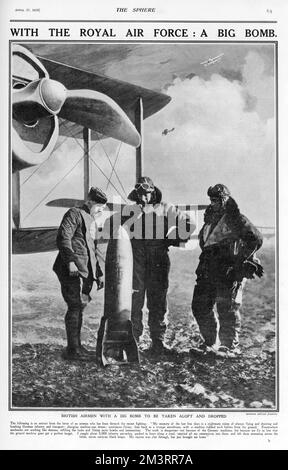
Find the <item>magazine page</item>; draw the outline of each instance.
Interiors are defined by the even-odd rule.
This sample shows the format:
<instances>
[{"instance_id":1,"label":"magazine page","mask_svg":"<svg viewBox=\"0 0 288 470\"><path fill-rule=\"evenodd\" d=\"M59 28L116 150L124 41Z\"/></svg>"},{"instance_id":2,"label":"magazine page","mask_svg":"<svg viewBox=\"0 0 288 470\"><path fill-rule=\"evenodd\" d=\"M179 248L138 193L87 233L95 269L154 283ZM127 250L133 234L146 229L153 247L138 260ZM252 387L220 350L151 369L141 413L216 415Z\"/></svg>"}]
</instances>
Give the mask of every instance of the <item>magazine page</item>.
<instances>
[{"instance_id":1,"label":"magazine page","mask_svg":"<svg viewBox=\"0 0 288 470\"><path fill-rule=\"evenodd\" d=\"M95 450L162 449L170 459L171 450L242 449L287 449L287 288L287 253L285 235L287 228L287 6L284 0L241 2L216 1L188 2L110 1L100 5L94 2L18 1L1 2L1 211L3 219L1 226L1 302L2 306L1 351L1 448L6 449L72 449ZM155 454L150 461L137 463L162 464L164 454ZM106 464L104 452L96 464Z\"/></svg>"}]
</instances>

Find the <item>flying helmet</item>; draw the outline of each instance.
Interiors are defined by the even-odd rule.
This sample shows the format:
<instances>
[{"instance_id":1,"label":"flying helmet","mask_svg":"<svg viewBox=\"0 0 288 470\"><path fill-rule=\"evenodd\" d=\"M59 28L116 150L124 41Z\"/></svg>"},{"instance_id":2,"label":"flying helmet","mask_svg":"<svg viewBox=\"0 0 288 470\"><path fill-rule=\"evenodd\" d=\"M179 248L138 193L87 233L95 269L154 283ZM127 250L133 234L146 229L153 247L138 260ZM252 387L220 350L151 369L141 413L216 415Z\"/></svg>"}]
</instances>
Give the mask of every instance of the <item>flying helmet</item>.
<instances>
[{"instance_id":1,"label":"flying helmet","mask_svg":"<svg viewBox=\"0 0 288 470\"><path fill-rule=\"evenodd\" d=\"M98 204L106 204L107 202L107 197L105 193L99 188L95 187L91 187L88 194L88 198L94 202Z\"/></svg>"},{"instance_id":2,"label":"flying helmet","mask_svg":"<svg viewBox=\"0 0 288 470\"><path fill-rule=\"evenodd\" d=\"M231 194L229 190L225 185L219 183L214 186L210 186L208 189L207 193L210 199L211 198L218 198L224 200L228 199L229 198Z\"/></svg>"},{"instance_id":3,"label":"flying helmet","mask_svg":"<svg viewBox=\"0 0 288 470\"><path fill-rule=\"evenodd\" d=\"M152 193L151 202L153 204L160 203L162 199L162 194L158 187L155 186L151 178L147 176L141 176L143 177L139 177L137 183L136 183L134 188L128 196L128 199L132 201L138 202L139 200L139 196L144 194L151 193Z\"/></svg>"}]
</instances>

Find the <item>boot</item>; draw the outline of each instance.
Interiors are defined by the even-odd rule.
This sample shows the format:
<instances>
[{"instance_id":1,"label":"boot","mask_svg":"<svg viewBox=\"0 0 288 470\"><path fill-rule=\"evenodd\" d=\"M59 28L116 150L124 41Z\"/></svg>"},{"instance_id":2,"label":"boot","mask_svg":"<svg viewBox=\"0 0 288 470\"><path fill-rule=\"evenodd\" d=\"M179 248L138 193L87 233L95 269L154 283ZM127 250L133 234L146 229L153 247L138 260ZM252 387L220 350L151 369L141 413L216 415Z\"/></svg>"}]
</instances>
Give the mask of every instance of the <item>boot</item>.
<instances>
[{"instance_id":1,"label":"boot","mask_svg":"<svg viewBox=\"0 0 288 470\"><path fill-rule=\"evenodd\" d=\"M217 356L219 357L228 358L234 359L232 358L238 358L240 355L241 357L241 350L239 346L233 346L233 344L230 348L224 345L221 345L218 350L217 352Z\"/></svg>"},{"instance_id":2,"label":"boot","mask_svg":"<svg viewBox=\"0 0 288 470\"><path fill-rule=\"evenodd\" d=\"M83 312L81 311L79 315L78 328L78 336L79 346L82 354L87 355L85 356L90 356L92 353L92 351L88 351L81 343L81 332L83 317Z\"/></svg>"},{"instance_id":3,"label":"boot","mask_svg":"<svg viewBox=\"0 0 288 470\"><path fill-rule=\"evenodd\" d=\"M82 353L79 338L79 310L70 311L68 309L65 319L65 323L67 339L67 347L63 355L64 358L70 360L83 360L87 359L87 355Z\"/></svg>"},{"instance_id":4,"label":"boot","mask_svg":"<svg viewBox=\"0 0 288 470\"><path fill-rule=\"evenodd\" d=\"M204 342L203 342L199 345L195 346L190 349L190 354L198 356L203 356L201 357L207 356L211 356L216 354L218 350L218 347L216 343L213 345L208 345Z\"/></svg>"},{"instance_id":5,"label":"boot","mask_svg":"<svg viewBox=\"0 0 288 470\"><path fill-rule=\"evenodd\" d=\"M152 340L152 344L148 351L149 351L149 353L156 356L157 355L159 355L167 353L172 352L171 349L170 349L163 344L162 340L161 340L157 338Z\"/></svg>"}]
</instances>

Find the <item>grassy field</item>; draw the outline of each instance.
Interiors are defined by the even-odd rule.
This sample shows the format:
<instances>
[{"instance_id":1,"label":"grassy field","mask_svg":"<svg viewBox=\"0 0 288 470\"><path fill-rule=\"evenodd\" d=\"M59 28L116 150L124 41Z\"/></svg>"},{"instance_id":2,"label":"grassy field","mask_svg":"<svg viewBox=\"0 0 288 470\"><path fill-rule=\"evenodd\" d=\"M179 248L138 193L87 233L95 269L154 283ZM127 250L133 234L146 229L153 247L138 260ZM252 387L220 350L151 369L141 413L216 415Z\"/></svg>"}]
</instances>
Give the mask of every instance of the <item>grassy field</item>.
<instances>
[{"instance_id":1,"label":"grassy field","mask_svg":"<svg viewBox=\"0 0 288 470\"><path fill-rule=\"evenodd\" d=\"M270 245L262 249L260 255L265 271L264 278L246 282L242 312L243 324L241 338L243 354L238 360L220 359L203 360L190 355L189 350L200 337L190 307L199 252L174 249L170 253L172 267L170 278L168 323L166 343L172 348L171 353L155 358L146 353L141 353L141 365L114 365L103 369L95 361L94 355L85 363L64 361L61 356L65 340L64 324L65 306L60 293L59 283L51 269L56 253L13 256L12 361L12 406L17 407L139 408L175 408L192 409L197 408L222 409L270 409L275 407L276 396L275 363L275 271L274 246ZM93 351L96 343L96 337L103 310L103 291L92 290L93 300L86 309L82 336L84 344ZM149 334L146 328L142 341L142 347L149 346Z\"/></svg>"}]
</instances>

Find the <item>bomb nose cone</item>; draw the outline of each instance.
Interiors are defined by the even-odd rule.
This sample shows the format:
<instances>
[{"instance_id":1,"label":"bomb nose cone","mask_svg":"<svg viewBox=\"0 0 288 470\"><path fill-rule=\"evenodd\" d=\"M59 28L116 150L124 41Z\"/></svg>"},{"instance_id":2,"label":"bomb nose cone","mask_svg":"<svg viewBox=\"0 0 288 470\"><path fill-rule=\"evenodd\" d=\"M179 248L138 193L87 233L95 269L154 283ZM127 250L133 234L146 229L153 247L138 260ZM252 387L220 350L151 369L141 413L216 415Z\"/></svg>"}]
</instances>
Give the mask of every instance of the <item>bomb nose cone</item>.
<instances>
[{"instance_id":1,"label":"bomb nose cone","mask_svg":"<svg viewBox=\"0 0 288 470\"><path fill-rule=\"evenodd\" d=\"M65 102L66 96L66 88L60 82L50 79L45 78L41 82L40 92L43 104L49 112L53 114L57 114L60 110Z\"/></svg>"},{"instance_id":2,"label":"bomb nose cone","mask_svg":"<svg viewBox=\"0 0 288 470\"><path fill-rule=\"evenodd\" d=\"M113 234L113 238L119 240L130 240L129 236L126 229L125 230L125 225L123 226L120 225Z\"/></svg>"}]
</instances>

